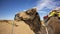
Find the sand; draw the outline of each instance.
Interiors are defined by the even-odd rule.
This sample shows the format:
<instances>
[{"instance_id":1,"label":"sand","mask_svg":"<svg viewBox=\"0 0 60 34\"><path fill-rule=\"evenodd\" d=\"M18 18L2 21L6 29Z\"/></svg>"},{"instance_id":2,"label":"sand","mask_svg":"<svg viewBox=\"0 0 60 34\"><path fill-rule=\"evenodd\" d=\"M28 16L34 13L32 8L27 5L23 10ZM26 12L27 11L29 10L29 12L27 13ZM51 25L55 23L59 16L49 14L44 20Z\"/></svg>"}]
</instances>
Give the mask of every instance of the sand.
<instances>
[{"instance_id":1,"label":"sand","mask_svg":"<svg viewBox=\"0 0 60 34\"><path fill-rule=\"evenodd\" d=\"M8 20L8 22L2 21L0 21L0 34L34 34L34 33L29 27L29 26L22 21L18 22L12 20ZM19 26L13 26L12 24L13 22L17 24Z\"/></svg>"}]
</instances>

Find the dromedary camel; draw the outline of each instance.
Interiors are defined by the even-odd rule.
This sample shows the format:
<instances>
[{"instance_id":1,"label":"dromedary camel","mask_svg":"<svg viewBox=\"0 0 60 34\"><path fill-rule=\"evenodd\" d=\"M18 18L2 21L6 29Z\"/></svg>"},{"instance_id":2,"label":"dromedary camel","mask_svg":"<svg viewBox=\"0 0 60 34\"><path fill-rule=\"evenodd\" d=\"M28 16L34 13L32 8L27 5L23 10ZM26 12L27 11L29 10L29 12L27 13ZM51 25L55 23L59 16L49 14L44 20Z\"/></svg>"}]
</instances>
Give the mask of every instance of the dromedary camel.
<instances>
[{"instance_id":1,"label":"dromedary camel","mask_svg":"<svg viewBox=\"0 0 60 34\"><path fill-rule=\"evenodd\" d=\"M53 34L60 34L60 19L57 18L59 17L51 17L47 23L47 26L51 27L52 31L53 29Z\"/></svg>"},{"instance_id":2,"label":"dromedary camel","mask_svg":"<svg viewBox=\"0 0 60 34\"><path fill-rule=\"evenodd\" d=\"M19 21L23 21L27 24L28 24L30 28L35 34L40 34L38 32L40 31L41 23L39 15L36 10L36 8L34 8L29 10L28 10L24 12L17 13L15 16L14 20Z\"/></svg>"}]
</instances>

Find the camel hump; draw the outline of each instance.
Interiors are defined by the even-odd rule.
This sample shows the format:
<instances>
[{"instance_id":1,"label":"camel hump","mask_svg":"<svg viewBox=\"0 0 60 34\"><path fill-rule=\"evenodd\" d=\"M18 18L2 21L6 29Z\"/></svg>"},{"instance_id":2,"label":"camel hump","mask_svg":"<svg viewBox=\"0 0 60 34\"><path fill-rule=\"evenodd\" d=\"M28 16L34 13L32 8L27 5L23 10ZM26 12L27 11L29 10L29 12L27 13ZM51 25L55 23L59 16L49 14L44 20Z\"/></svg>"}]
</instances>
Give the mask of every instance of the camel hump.
<instances>
[{"instance_id":1,"label":"camel hump","mask_svg":"<svg viewBox=\"0 0 60 34\"><path fill-rule=\"evenodd\" d=\"M48 21L47 23L51 24L52 23L60 23L60 19L57 17L51 17Z\"/></svg>"},{"instance_id":2,"label":"camel hump","mask_svg":"<svg viewBox=\"0 0 60 34\"><path fill-rule=\"evenodd\" d=\"M48 22L48 26L50 26L54 32L56 34L60 34L60 19L57 18L59 17L52 17L48 20L47 24Z\"/></svg>"}]
</instances>

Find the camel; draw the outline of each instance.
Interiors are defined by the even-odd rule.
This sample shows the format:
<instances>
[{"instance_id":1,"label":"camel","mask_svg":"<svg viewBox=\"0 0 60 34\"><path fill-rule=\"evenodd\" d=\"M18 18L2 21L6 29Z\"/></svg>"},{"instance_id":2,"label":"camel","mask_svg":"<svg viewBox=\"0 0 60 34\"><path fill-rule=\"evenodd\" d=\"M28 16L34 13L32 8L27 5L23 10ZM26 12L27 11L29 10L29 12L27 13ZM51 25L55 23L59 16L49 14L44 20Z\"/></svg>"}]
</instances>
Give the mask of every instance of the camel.
<instances>
[{"instance_id":1,"label":"camel","mask_svg":"<svg viewBox=\"0 0 60 34\"><path fill-rule=\"evenodd\" d=\"M17 21L23 21L27 24L28 24L30 28L35 34L40 34L38 32L40 31L41 23L39 15L36 9L37 8L35 8L22 12L16 14L14 20Z\"/></svg>"},{"instance_id":2,"label":"camel","mask_svg":"<svg viewBox=\"0 0 60 34\"><path fill-rule=\"evenodd\" d=\"M60 19L57 18L59 17L52 17L48 20L47 25L48 26L52 29L53 34L60 34Z\"/></svg>"}]
</instances>

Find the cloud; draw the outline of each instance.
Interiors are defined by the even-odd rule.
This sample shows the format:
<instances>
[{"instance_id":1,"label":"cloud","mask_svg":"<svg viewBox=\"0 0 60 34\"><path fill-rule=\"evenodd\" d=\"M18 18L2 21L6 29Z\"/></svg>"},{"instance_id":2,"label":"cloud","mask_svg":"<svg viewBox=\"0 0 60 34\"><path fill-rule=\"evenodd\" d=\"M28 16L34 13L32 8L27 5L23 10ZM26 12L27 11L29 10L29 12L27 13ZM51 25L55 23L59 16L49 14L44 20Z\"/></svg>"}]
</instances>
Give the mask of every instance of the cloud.
<instances>
[{"instance_id":1,"label":"cloud","mask_svg":"<svg viewBox=\"0 0 60 34\"><path fill-rule=\"evenodd\" d=\"M60 7L56 7L58 8L55 8L55 10L60 10Z\"/></svg>"},{"instance_id":2,"label":"cloud","mask_svg":"<svg viewBox=\"0 0 60 34\"><path fill-rule=\"evenodd\" d=\"M38 11L43 10L45 7L49 9L53 9L57 7L59 6L56 6L60 4L60 1L50 0L39 0L37 4ZM54 1L55 1L55 2L54 3Z\"/></svg>"}]
</instances>

